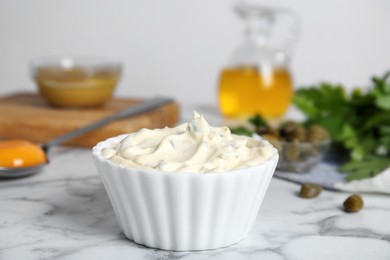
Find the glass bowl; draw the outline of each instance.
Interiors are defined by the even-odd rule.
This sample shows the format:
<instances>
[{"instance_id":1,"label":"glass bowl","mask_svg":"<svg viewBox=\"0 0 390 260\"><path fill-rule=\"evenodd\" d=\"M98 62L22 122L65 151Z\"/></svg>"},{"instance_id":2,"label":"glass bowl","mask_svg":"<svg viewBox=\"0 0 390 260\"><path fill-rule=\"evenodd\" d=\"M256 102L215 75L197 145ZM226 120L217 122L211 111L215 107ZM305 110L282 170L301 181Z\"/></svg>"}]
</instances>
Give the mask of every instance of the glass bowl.
<instances>
[{"instance_id":1,"label":"glass bowl","mask_svg":"<svg viewBox=\"0 0 390 260\"><path fill-rule=\"evenodd\" d=\"M314 143L302 142L291 142L283 141L272 139L266 139L279 151L279 161L277 166L277 170L281 171L292 172L306 172L314 166L323 160L324 157L329 149L331 141L329 140Z\"/></svg>"},{"instance_id":2,"label":"glass bowl","mask_svg":"<svg viewBox=\"0 0 390 260\"><path fill-rule=\"evenodd\" d=\"M51 105L62 107L91 107L101 105L112 97L114 91L119 80L122 67L120 63L98 58L81 58L60 57L56 58L41 58L33 59L30 63L30 72L38 87L40 94Z\"/></svg>"}]
</instances>

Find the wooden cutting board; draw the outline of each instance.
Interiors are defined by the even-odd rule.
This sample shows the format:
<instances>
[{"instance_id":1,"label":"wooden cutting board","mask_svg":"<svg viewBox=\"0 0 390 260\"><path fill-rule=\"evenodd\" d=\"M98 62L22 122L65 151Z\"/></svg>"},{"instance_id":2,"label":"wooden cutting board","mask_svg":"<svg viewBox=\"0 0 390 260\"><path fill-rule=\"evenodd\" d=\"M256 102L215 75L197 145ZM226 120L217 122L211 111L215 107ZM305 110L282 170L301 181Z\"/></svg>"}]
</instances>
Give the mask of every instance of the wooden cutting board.
<instances>
[{"instance_id":1,"label":"wooden cutting board","mask_svg":"<svg viewBox=\"0 0 390 260\"><path fill-rule=\"evenodd\" d=\"M90 123L143 101L142 99L122 98L114 98L107 102L103 107L83 109L73 109L57 108L49 106L38 94L30 93L19 93L7 96L0 97L0 139L24 139L39 143L43 143L54 138L73 130L84 126ZM116 121L83 136L74 139L65 144L70 145L84 147L92 147L98 142L107 138L130 132L136 131L142 128L161 128L167 126L173 126L178 122L179 116L179 105L175 102L171 102L155 110L132 117Z\"/></svg>"}]
</instances>

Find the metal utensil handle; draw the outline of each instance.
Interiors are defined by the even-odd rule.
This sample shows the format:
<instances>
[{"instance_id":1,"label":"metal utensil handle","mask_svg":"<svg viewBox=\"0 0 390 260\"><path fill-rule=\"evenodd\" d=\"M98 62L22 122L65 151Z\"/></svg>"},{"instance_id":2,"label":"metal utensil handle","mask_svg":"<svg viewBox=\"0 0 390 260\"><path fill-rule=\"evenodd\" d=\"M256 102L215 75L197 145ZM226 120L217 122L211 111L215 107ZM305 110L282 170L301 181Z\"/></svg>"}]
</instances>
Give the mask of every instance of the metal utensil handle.
<instances>
[{"instance_id":1,"label":"metal utensil handle","mask_svg":"<svg viewBox=\"0 0 390 260\"><path fill-rule=\"evenodd\" d=\"M48 152L49 148L56 145L60 144L82 135L99 128L107 124L119 119L124 119L122 118L133 116L141 113L150 111L161 106L165 104L173 101L172 99L164 98L157 97L147 101L134 106L132 106L119 112L92 123L84 127L75 130L51 140L42 145L42 149Z\"/></svg>"}]
</instances>

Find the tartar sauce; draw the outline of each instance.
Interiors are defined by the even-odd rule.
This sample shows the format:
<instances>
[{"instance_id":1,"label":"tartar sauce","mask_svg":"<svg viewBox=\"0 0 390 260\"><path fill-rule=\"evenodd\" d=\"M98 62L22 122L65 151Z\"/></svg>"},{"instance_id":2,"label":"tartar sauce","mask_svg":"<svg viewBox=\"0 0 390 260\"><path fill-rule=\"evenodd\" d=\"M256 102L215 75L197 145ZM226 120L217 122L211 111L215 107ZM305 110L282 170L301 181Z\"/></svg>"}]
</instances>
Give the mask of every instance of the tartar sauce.
<instances>
[{"instance_id":1,"label":"tartar sauce","mask_svg":"<svg viewBox=\"0 0 390 260\"><path fill-rule=\"evenodd\" d=\"M150 130L148 129L142 129L137 132L130 134L119 143L117 147L105 148L102 152L104 157L124 167L134 167L148 169L152 169L165 172L185 172L200 173L223 172L250 167L260 164L273 156L275 152L273 146L264 140L258 140L253 138L231 134L229 127L211 127L204 117L194 112L193 118L190 122L182 124L173 128L166 128Z\"/></svg>"}]
</instances>

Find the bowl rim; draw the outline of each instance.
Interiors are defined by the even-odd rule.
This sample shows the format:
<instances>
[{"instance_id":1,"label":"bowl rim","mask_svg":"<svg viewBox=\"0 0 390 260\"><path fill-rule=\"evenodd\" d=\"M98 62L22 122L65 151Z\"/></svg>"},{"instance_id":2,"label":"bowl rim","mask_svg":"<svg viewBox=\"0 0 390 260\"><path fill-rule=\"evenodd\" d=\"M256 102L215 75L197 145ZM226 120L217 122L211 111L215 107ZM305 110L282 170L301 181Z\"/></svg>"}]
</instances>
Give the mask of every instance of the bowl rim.
<instances>
[{"instance_id":1,"label":"bowl rim","mask_svg":"<svg viewBox=\"0 0 390 260\"><path fill-rule=\"evenodd\" d=\"M240 174L250 173L254 169L258 168L262 168L266 165L271 163L275 163L272 174L275 170L277 163L279 159L279 154L276 148L271 144L273 152L272 156L260 164L250 167L223 172L209 172L205 173L187 172L166 172L147 168L129 167L125 167L111 161L104 157L103 157L101 153L102 149L107 148L115 142L115 143L119 142L125 138L132 133L123 134L113 137L111 137L96 144L92 149L92 153L94 157L102 163L106 163L112 167L118 169L127 170L127 174L131 171L135 170L139 172L143 172L149 174L165 175L172 176L234 176Z\"/></svg>"},{"instance_id":2,"label":"bowl rim","mask_svg":"<svg viewBox=\"0 0 390 260\"><path fill-rule=\"evenodd\" d=\"M281 144L284 145L297 145L303 147L310 146L319 146L328 145L332 143L332 139L330 138L326 139L328 140L324 140L317 142L313 143L305 141L306 142L297 142L297 143L281 140L276 140L278 139L273 140L269 140L256 133L254 133L253 136L253 138L263 140L265 140L271 143L272 145L272 142L276 142Z\"/></svg>"},{"instance_id":3,"label":"bowl rim","mask_svg":"<svg viewBox=\"0 0 390 260\"><path fill-rule=\"evenodd\" d=\"M92 70L96 69L100 69L121 70L122 68L122 63L116 60L104 57L96 56L82 56L65 55L61 56L45 56L32 58L28 63L30 69L33 71L42 67L55 66L66 69L73 68L77 66L83 68Z\"/></svg>"}]
</instances>

